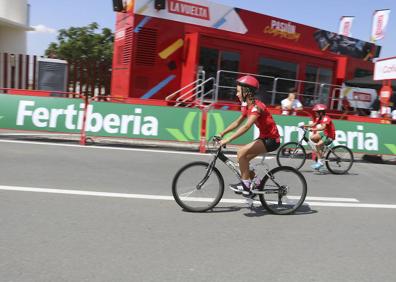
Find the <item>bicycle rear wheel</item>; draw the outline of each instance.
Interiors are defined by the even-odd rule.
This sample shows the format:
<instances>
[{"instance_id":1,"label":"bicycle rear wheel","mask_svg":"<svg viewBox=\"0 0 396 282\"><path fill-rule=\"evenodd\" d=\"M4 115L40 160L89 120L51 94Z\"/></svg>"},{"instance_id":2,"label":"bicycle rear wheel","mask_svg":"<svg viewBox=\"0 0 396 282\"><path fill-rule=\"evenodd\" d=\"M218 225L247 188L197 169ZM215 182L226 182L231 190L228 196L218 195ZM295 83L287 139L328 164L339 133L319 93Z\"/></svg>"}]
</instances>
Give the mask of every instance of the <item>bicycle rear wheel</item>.
<instances>
[{"instance_id":1,"label":"bicycle rear wheel","mask_svg":"<svg viewBox=\"0 0 396 282\"><path fill-rule=\"evenodd\" d=\"M329 150L326 156L325 163L326 161L326 166L329 171L334 174L344 174L348 172L352 166L354 159L352 151L347 147L342 145L337 145L339 146L335 146Z\"/></svg>"},{"instance_id":2,"label":"bicycle rear wheel","mask_svg":"<svg viewBox=\"0 0 396 282\"><path fill-rule=\"evenodd\" d=\"M296 142L288 142L281 146L278 151L276 159L277 159L278 166L289 166L294 168L298 170L299 169L304 165L306 158L306 153L305 149L301 145Z\"/></svg>"},{"instance_id":3,"label":"bicycle rear wheel","mask_svg":"<svg viewBox=\"0 0 396 282\"><path fill-rule=\"evenodd\" d=\"M188 211L193 212L203 212L211 209L218 204L222 197L224 192L224 180L217 168L215 166L210 174L208 173L209 163L205 162L193 162L182 167L176 174L173 180L172 187L172 193L175 200L179 205L179 206Z\"/></svg>"},{"instance_id":4,"label":"bicycle rear wheel","mask_svg":"<svg viewBox=\"0 0 396 282\"><path fill-rule=\"evenodd\" d=\"M283 166L272 169L263 179L258 190L260 191L259 196L262 205L269 211L275 214L285 215L286 214L290 214L296 211L304 202L307 192L307 184L305 178L299 171L292 167Z\"/></svg>"}]
</instances>

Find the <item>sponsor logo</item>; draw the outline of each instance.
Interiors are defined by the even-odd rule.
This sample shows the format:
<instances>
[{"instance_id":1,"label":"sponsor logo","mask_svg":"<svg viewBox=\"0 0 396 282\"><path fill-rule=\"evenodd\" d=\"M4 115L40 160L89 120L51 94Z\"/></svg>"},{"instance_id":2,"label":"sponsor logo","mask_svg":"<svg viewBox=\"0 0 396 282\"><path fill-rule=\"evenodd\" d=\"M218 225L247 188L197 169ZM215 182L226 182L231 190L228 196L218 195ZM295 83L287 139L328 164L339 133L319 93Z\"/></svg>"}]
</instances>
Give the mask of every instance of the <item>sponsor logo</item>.
<instances>
[{"instance_id":1,"label":"sponsor logo","mask_svg":"<svg viewBox=\"0 0 396 282\"><path fill-rule=\"evenodd\" d=\"M362 92L353 92L353 96L354 100L365 102L371 102L371 94Z\"/></svg>"},{"instance_id":2,"label":"sponsor logo","mask_svg":"<svg viewBox=\"0 0 396 282\"><path fill-rule=\"evenodd\" d=\"M145 136L158 136L159 121L153 116L142 116L142 108L134 108L134 114L130 115L123 115L111 114L103 115L94 111L93 105L89 105L87 109L86 124L86 131L92 133L103 131L109 134L142 135ZM84 112L84 104L80 104L78 110L74 104L69 105L62 109L56 108L48 109L44 107L35 107L36 102L28 100L21 100L18 106L16 126L24 126L27 121L32 123L36 128L65 128L68 130L82 130Z\"/></svg>"},{"instance_id":3,"label":"sponsor logo","mask_svg":"<svg viewBox=\"0 0 396 282\"><path fill-rule=\"evenodd\" d=\"M377 37L382 35L383 27L383 25L384 15L379 15L377 19L377 23L376 30L375 34Z\"/></svg>"},{"instance_id":4,"label":"sponsor logo","mask_svg":"<svg viewBox=\"0 0 396 282\"><path fill-rule=\"evenodd\" d=\"M203 6L185 2L176 0L168 0L168 9L169 13L177 14L185 16L192 17L205 20L210 20L209 9L208 7Z\"/></svg>"},{"instance_id":5,"label":"sponsor logo","mask_svg":"<svg viewBox=\"0 0 396 282\"><path fill-rule=\"evenodd\" d=\"M396 65L393 65L389 66L384 66L383 69L383 73L396 73Z\"/></svg>"},{"instance_id":6,"label":"sponsor logo","mask_svg":"<svg viewBox=\"0 0 396 282\"><path fill-rule=\"evenodd\" d=\"M272 35L272 36L286 39L290 40L299 41L301 34L296 32L296 26L287 21L287 23L275 20L271 20L271 25L266 26L263 31L266 34Z\"/></svg>"}]
</instances>

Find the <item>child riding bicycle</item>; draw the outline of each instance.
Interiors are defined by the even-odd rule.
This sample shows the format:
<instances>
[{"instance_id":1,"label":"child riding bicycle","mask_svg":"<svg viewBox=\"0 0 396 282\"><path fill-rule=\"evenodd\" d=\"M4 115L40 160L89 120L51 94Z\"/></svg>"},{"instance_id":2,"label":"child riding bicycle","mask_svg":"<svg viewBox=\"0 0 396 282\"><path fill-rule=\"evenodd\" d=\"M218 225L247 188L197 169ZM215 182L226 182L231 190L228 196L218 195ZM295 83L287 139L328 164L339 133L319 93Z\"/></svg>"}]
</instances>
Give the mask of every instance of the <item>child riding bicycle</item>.
<instances>
[{"instance_id":1,"label":"child riding bicycle","mask_svg":"<svg viewBox=\"0 0 396 282\"><path fill-rule=\"evenodd\" d=\"M311 166L313 169L318 170L324 165L323 160L324 146L332 143L335 138L335 128L331 118L326 114L327 106L323 104L316 104L313 108L313 112L315 113L315 117L313 117L313 123L309 125L304 125L305 128L309 128L313 133L310 138L315 144L317 155L317 162Z\"/></svg>"},{"instance_id":2,"label":"child riding bicycle","mask_svg":"<svg viewBox=\"0 0 396 282\"><path fill-rule=\"evenodd\" d=\"M272 116L264 103L254 97L259 87L259 83L257 79L252 76L247 75L242 77L237 80L237 91L236 95L241 103L241 115L224 130L219 135L221 138L234 129L238 128L235 133L220 141L220 145L223 146L247 132L254 123L260 131L259 137L251 143L245 145L238 150L237 156L241 173L241 178L242 182L237 184L231 184L230 188L236 192L246 195L250 195L250 189L252 180L255 176L253 172L249 170L249 164L252 159L261 154L274 151L280 146L280 136ZM239 127L246 118L247 120L243 126Z\"/></svg>"}]
</instances>

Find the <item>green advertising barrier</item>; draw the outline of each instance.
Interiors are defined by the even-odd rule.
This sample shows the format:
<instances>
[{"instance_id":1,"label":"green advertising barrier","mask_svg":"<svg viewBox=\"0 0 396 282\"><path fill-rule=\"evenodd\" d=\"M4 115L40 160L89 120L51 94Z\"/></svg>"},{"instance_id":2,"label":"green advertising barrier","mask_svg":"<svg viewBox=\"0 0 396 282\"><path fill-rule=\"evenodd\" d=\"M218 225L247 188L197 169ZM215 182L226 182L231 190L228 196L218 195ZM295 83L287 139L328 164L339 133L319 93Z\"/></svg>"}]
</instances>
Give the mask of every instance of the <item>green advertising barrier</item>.
<instances>
[{"instance_id":1,"label":"green advertising barrier","mask_svg":"<svg viewBox=\"0 0 396 282\"><path fill-rule=\"evenodd\" d=\"M84 103L81 99L72 99L24 96L0 94L0 128L27 130L73 133L80 133L83 119Z\"/></svg>"},{"instance_id":2,"label":"green advertising barrier","mask_svg":"<svg viewBox=\"0 0 396 282\"><path fill-rule=\"evenodd\" d=\"M157 139L169 141L194 142L198 142L200 138L201 110L197 109L139 105L110 103L106 102L95 102L90 104L87 113L87 135L98 136L126 137L131 138Z\"/></svg>"},{"instance_id":3,"label":"green advertising barrier","mask_svg":"<svg viewBox=\"0 0 396 282\"><path fill-rule=\"evenodd\" d=\"M354 152L358 152L372 154L396 154L396 126L389 124L363 123L337 120L333 120L336 128L336 139L335 144L340 144L348 146ZM298 140L299 136L298 124L302 122L307 124L310 119L305 117L274 115L274 119L277 124L279 132L281 136L281 143ZM209 113L207 129L207 137L212 136L220 132L241 114L239 112L215 110ZM233 142L233 144L245 144L255 139L258 135L257 128L249 130L246 134Z\"/></svg>"},{"instance_id":4,"label":"green advertising barrier","mask_svg":"<svg viewBox=\"0 0 396 282\"><path fill-rule=\"evenodd\" d=\"M102 102L92 102L87 109L86 132L87 136L104 136L134 138L154 139L174 141L186 141L199 142L200 124L200 110L192 109L125 104ZM10 129L74 133L80 133L83 124L84 108L84 102L79 99L55 98L44 97L0 95L0 127Z\"/></svg>"},{"instance_id":5,"label":"green advertising barrier","mask_svg":"<svg viewBox=\"0 0 396 282\"><path fill-rule=\"evenodd\" d=\"M200 135L202 112L198 109L138 105L103 102L94 102L89 105L87 110L86 131L87 136L103 136L152 139L171 141L192 142L200 142ZM80 133L82 128L84 113L84 102L79 99L56 98L12 95L0 94L0 128L40 131L75 133ZM387 124L363 123L334 120L336 131L336 143L346 145L355 152L374 154L396 154L396 126ZM206 134L207 139L219 133L241 114L236 111L213 110L208 113L207 119ZM298 140L298 124L302 122L307 123L310 119L302 117L274 115L281 137L281 143ZM252 128L244 135L234 140L233 144L245 144L250 142L258 135L257 128Z\"/></svg>"}]
</instances>

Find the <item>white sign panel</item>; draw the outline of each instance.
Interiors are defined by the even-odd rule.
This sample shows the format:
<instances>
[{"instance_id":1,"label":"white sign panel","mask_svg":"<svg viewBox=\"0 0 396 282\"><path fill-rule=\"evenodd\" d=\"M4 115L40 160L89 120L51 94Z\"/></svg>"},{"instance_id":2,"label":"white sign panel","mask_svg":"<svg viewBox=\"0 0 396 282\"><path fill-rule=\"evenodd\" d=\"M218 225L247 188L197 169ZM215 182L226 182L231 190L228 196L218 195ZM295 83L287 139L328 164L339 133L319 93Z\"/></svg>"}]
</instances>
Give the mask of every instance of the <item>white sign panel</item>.
<instances>
[{"instance_id":1,"label":"white sign panel","mask_svg":"<svg viewBox=\"0 0 396 282\"><path fill-rule=\"evenodd\" d=\"M374 76L374 80L385 80L396 79L396 57L392 58L378 61L375 63Z\"/></svg>"},{"instance_id":2,"label":"white sign panel","mask_svg":"<svg viewBox=\"0 0 396 282\"><path fill-rule=\"evenodd\" d=\"M375 89L365 88L349 87L346 87L342 88L342 97L346 97L347 98L349 102L351 107L365 109L369 109L377 97L377 92Z\"/></svg>"},{"instance_id":3,"label":"white sign panel","mask_svg":"<svg viewBox=\"0 0 396 282\"><path fill-rule=\"evenodd\" d=\"M156 10L154 6L154 1L150 0L136 0L135 2L134 13L150 17L154 17L186 23L194 24L238 33L244 34L248 31L245 25L234 8L205 0L166 0L166 8L162 10Z\"/></svg>"}]
</instances>

